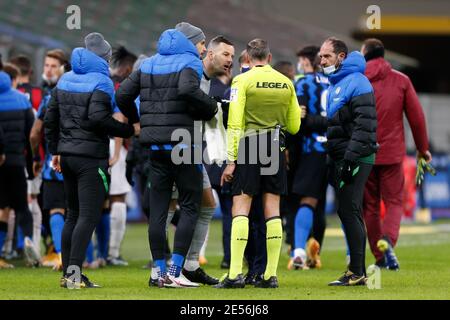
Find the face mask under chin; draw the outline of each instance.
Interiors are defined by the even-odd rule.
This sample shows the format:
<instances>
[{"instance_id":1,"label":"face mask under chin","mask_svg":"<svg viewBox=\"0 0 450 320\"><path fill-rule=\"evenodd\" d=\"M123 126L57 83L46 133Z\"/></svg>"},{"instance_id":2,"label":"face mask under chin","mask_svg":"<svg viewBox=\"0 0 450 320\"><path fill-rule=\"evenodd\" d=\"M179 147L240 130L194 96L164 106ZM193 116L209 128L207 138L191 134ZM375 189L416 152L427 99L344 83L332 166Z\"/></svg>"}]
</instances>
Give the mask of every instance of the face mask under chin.
<instances>
[{"instance_id":1,"label":"face mask under chin","mask_svg":"<svg viewBox=\"0 0 450 320\"><path fill-rule=\"evenodd\" d=\"M47 84L52 85L56 84L58 80L58 76L55 75L50 78L48 78L45 74L44 72L42 75L42 78Z\"/></svg>"},{"instance_id":2,"label":"face mask under chin","mask_svg":"<svg viewBox=\"0 0 450 320\"><path fill-rule=\"evenodd\" d=\"M303 74L305 73L302 63L298 63L297 66L297 71L299 74Z\"/></svg>"},{"instance_id":3,"label":"face mask under chin","mask_svg":"<svg viewBox=\"0 0 450 320\"><path fill-rule=\"evenodd\" d=\"M322 68L325 75L330 75L336 72L340 67L342 63L339 59L337 62L337 64Z\"/></svg>"},{"instance_id":4,"label":"face mask under chin","mask_svg":"<svg viewBox=\"0 0 450 320\"><path fill-rule=\"evenodd\" d=\"M336 70L336 66L334 65L330 65L332 66L324 67L323 68L323 72L325 75L329 75L335 72Z\"/></svg>"}]
</instances>

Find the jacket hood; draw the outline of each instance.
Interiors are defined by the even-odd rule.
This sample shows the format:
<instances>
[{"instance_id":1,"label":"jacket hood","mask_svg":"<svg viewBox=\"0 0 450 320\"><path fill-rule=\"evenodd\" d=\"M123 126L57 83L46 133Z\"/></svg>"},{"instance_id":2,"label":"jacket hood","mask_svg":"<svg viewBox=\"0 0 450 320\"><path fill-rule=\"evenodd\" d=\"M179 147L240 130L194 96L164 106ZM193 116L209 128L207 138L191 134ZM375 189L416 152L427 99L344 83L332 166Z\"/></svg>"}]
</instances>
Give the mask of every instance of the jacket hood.
<instances>
[{"instance_id":1,"label":"jacket hood","mask_svg":"<svg viewBox=\"0 0 450 320\"><path fill-rule=\"evenodd\" d=\"M194 54L195 56L199 57L198 51L194 45L184 34L177 30L173 29L168 29L162 33L160 37L158 42L158 46L157 50L159 54L164 55L170 55L188 53Z\"/></svg>"},{"instance_id":2,"label":"jacket hood","mask_svg":"<svg viewBox=\"0 0 450 320\"><path fill-rule=\"evenodd\" d=\"M381 57L368 61L365 73L367 77L371 82L373 81L377 81L385 78L391 70L392 68L390 64L383 58Z\"/></svg>"},{"instance_id":3,"label":"jacket hood","mask_svg":"<svg viewBox=\"0 0 450 320\"><path fill-rule=\"evenodd\" d=\"M7 91L11 89L11 79L7 73L3 71L0 71L0 93L6 92Z\"/></svg>"},{"instance_id":4,"label":"jacket hood","mask_svg":"<svg viewBox=\"0 0 450 320\"><path fill-rule=\"evenodd\" d=\"M94 72L101 73L109 77L109 66L106 60L98 56L94 53L84 48L79 47L73 50L71 59L72 69L76 74L85 74Z\"/></svg>"},{"instance_id":5,"label":"jacket hood","mask_svg":"<svg viewBox=\"0 0 450 320\"><path fill-rule=\"evenodd\" d=\"M348 75L354 73L359 73L364 74L366 67L366 62L364 57L361 53L357 51L353 51L345 58L341 66L336 73L329 75L329 79L332 84L335 84L341 80Z\"/></svg>"}]
</instances>

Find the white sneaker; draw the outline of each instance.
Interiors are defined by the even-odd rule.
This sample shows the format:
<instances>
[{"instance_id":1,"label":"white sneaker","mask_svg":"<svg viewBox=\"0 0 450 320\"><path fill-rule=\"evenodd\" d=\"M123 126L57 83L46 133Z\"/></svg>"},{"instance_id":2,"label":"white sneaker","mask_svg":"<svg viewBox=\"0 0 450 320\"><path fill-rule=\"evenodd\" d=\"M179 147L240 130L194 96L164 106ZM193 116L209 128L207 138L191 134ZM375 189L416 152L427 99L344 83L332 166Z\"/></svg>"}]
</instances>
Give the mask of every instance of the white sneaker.
<instances>
[{"instance_id":1,"label":"white sneaker","mask_svg":"<svg viewBox=\"0 0 450 320\"><path fill-rule=\"evenodd\" d=\"M293 263L294 269L299 270L299 269L302 270L309 269L306 265L306 251L302 248L298 248L294 250L294 254Z\"/></svg>"},{"instance_id":2,"label":"white sneaker","mask_svg":"<svg viewBox=\"0 0 450 320\"><path fill-rule=\"evenodd\" d=\"M29 266L35 267L40 265L40 256L38 252L36 250L34 243L29 237L25 237L24 240L24 252L27 262Z\"/></svg>"},{"instance_id":3,"label":"white sneaker","mask_svg":"<svg viewBox=\"0 0 450 320\"><path fill-rule=\"evenodd\" d=\"M188 279L184 276L182 272L181 272L179 277L180 281L181 281L186 285L184 286L193 287L199 287L200 285L199 283L193 282Z\"/></svg>"},{"instance_id":4,"label":"white sneaker","mask_svg":"<svg viewBox=\"0 0 450 320\"><path fill-rule=\"evenodd\" d=\"M179 277L175 277L171 275L167 275L165 279L164 286L164 287L173 288L189 288L198 287L199 285L198 283L194 283L188 280L183 276L180 275Z\"/></svg>"}]
</instances>

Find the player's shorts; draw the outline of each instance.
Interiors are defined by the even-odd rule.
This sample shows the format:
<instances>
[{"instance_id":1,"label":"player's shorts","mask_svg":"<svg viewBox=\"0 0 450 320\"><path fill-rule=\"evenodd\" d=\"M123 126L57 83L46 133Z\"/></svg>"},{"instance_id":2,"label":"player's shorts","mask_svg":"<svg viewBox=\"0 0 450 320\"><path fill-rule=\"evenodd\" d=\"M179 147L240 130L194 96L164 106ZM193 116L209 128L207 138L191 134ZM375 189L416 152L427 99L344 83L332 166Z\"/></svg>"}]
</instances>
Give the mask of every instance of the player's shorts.
<instances>
[{"instance_id":1,"label":"player's shorts","mask_svg":"<svg viewBox=\"0 0 450 320\"><path fill-rule=\"evenodd\" d=\"M311 153L301 155L296 169L292 187L292 192L302 197L312 197L317 199L321 199L326 191L327 185L327 172L326 153Z\"/></svg>"},{"instance_id":2,"label":"player's shorts","mask_svg":"<svg viewBox=\"0 0 450 320\"><path fill-rule=\"evenodd\" d=\"M22 166L14 166L2 165L0 168L0 209L4 208L9 207L14 209L23 210L28 207L27 196L27 191L26 174Z\"/></svg>"},{"instance_id":3,"label":"player's shorts","mask_svg":"<svg viewBox=\"0 0 450 320\"><path fill-rule=\"evenodd\" d=\"M203 183L203 190L210 188L211 188L211 185L209 177L204 165L202 165ZM172 195L171 199L178 199L179 194L175 184L174 183L172 191Z\"/></svg>"},{"instance_id":4,"label":"player's shorts","mask_svg":"<svg viewBox=\"0 0 450 320\"><path fill-rule=\"evenodd\" d=\"M256 164L253 164L247 159L238 160L233 177L231 191L232 195L238 195L245 194L253 196L265 193L270 193L280 195L287 194L287 172L284 152L279 149L273 151L278 153L278 160L272 159L273 163L263 164L261 160L257 159ZM245 145L248 146L248 139L246 138L241 140L239 150L239 154L242 149L242 141L246 140ZM265 154L271 155L273 150L269 150L265 152ZM246 148L246 155L250 155L248 147ZM270 142L266 145L270 146ZM267 174L271 172L275 173Z\"/></svg>"},{"instance_id":5,"label":"player's shorts","mask_svg":"<svg viewBox=\"0 0 450 320\"><path fill-rule=\"evenodd\" d=\"M27 193L32 195L36 195L40 194L40 190L42 183L42 179L41 175L39 175L37 176L31 180L27 180Z\"/></svg>"},{"instance_id":6,"label":"player's shorts","mask_svg":"<svg viewBox=\"0 0 450 320\"><path fill-rule=\"evenodd\" d=\"M131 187L128 182L126 178L126 162L127 150L122 146L121 148L118 162L110 168L111 174L111 181L109 195L119 195L126 194L131 191ZM110 155L114 154L115 143L114 139L110 139Z\"/></svg>"},{"instance_id":7,"label":"player's shorts","mask_svg":"<svg viewBox=\"0 0 450 320\"><path fill-rule=\"evenodd\" d=\"M51 181L43 180L43 210L49 210L58 208L62 208L62 209L66 208L65 194L64 187L64 183L60 181Z\"/></svg>"}]
</instances>

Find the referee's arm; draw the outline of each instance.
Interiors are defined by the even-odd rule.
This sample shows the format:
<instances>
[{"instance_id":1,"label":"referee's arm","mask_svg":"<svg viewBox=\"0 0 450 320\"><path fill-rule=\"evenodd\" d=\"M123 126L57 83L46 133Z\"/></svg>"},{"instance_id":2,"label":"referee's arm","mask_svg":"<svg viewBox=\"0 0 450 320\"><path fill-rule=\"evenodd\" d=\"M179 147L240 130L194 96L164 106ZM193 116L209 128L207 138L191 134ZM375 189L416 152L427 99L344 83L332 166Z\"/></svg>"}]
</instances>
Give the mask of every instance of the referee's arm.
<instances>
[{"instance_id":1,"label":"referee's arm","mask_svg":"<svg viewBox=\"0 0 450 320\"><path fill-rule=\"evenodd\" d=\"M293 86L291 86L291 101L288 108L287 114L287 118L286 129L290 134L294 135L299 131L301 123L301 113L297 97L296 92Z\"/></svg>"},{"instance_id":2,"label":"referee's arm","mask_svg":"<svg viewBox=\"0 0 450 320\"><path fill-rule=\"evenodd\" d=\"M239 81L239 76L234 78L231 89L227 131L227 150L228 160L232 162L237 160L239 143L240 139L244 132L245 128L244 111L245 111L246 97L245 87L242 81L243 80Z\"/></svg>"}]
</instances>

